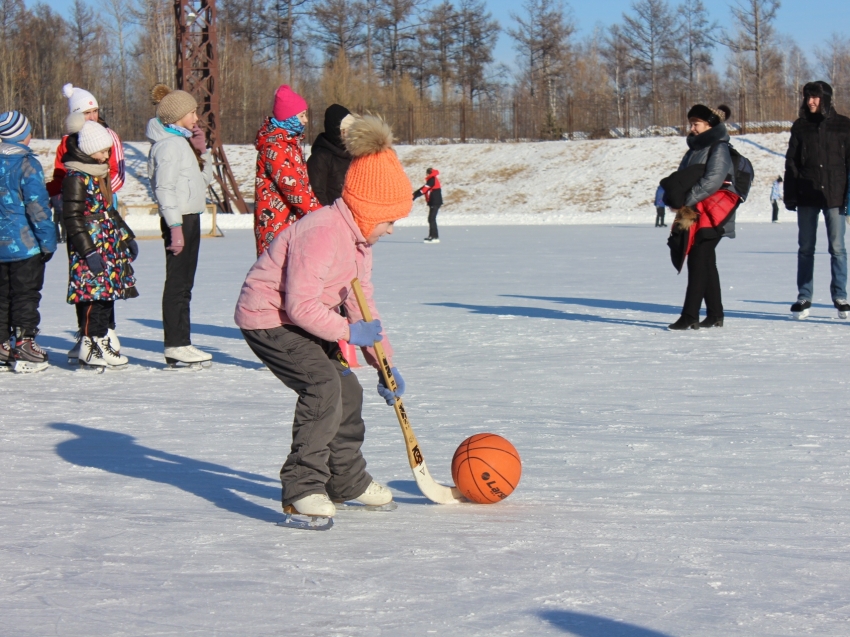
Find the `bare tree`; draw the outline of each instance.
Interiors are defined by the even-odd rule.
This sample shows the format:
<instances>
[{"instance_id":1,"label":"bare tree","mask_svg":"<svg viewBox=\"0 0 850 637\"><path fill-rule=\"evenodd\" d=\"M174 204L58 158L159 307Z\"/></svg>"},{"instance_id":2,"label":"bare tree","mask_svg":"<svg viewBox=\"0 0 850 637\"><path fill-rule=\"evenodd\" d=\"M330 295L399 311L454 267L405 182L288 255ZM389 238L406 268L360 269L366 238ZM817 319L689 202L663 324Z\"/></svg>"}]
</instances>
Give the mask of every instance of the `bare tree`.
<instances>
[{"instance_id":1,"label":"bare tree","mask_svg":"<svg viewBox=\"0 0 850 637\"><path fill-rule=\"evenodd\" d=\"M453 58L455 66L455 77L462 94L468 97L471 103L480 95L488 92L493 87L488 80L487 71L493 60L493 52L501 26L486 9L485 0L461 0L458 9L458 20L456 24L455 44Z\"/></svg>"},{"instance_id":2,"label":"bare tree","mask_svg":"<svg viewBox=\"0 0 850 637\"><path fill-rule=\"evenodd\" d=\"M632 5L632 14L623 14L622 34L631 54L633 66L639 71L642 85L647 89L647 95L653 124L657 123L659 89L662 70L669 66L671 60L676 60L676 52L673 43L678 37L675 28L673 15L665 0L636 0Z\"/></svg>"},{"instance_id":3,"label":"bare tree","mask_svg":"<svg viewBox=\"0 0 850 637\"><path fill-rule=\"evenodd\" d=\"M545 100L547 119L550 126L554 124L557 92L556 82L564 80L566 64L569 56L571 40L575 27L564 4L559 0L525 0L523 7L524 15L510 14L517 26L506 31L515 42L515 48L519 54L518 60L532 96L539 92Z\"/></svg>"},{"instance_id":4,"label":"bare tree","mask_svg":"<svg viewBox=\"0 0 850 637\"><path fill-rule=\"evenodd\" d=\"M766 85L765 80L771 61L778 61L777 52L772 48L775 32L773 24L780 6L780 0L738 0L730 8L738 30L734 35L726 34L723 41L733 52L750 54L756 101L757 117L761 120L764 116L763 102Z\"/></svg>"},{"instance_id":5,"label":"bare tree","mask_svg":"<svg viewBox=\"0 0 850 637\"><path fill-rule=\"evenodd\" d=\"M326 0L320 4L314 7L312 13L315 23L318 39L323 44L326 60L330 61L342 57L346 59L350 65L358 56L364 39L363 28L363 13L362 6L354 0Z\"/></svg>"},{"instance_id":6,"label":"bare tree","mask_svg":"<svg viewBox=\"0 0 850 637\"><path fill-rule=\"evenodd\" d=\"M815 52L815 56L818 62L820 69L837 94L844 94L845 99L849 96L850 90L850 38L835 33L825 42L823 47L818 47Z\"/></svg>"},{"instance_id":7,"label":"bare tree","mask_svg":"<svg viewBox=\"0 0 850 637\"><path fill-rule=\"evenodd\" d=\"M695 89L700 82L700 77L712 64L712 58L711 51L715 45L718 28L717 22L711 22L702 0L685 0L677 9L679 44L676 48L686 75L689 99L693 100L696 93Z\"/></svg>"},{"instance_id":8,"label":"bare tree","mask_svg":"<svg viewBox=\"0 0 850 637\"><path fill-rule=\"evenodd\" d=\"M424 35L421 55L428 56L433 66L433 72L438 81L440 88L440 99L444 104L449 102L449 93L450 87L456 76L456 70L453 63L453 58L461 17L450 0L443 0L440 4L425 10L429 14L422 18L421 22L427 25Z\"/></svg>"},{"instance_id":9,"label":"bare tree","mask_svg":"<svg viewBox=\"0 0 850 637\"><path fill-rule=\"evenodd\" d=\"M623 110L625 105L624 98L628 92L631 83L630 78L633 68L633 60L628 43L619 25L613 25L608 30L602 41L600 52L609 76L613 82L616 99L617 121L620 128L625 126Z\"/></svg>"}]
</instances>

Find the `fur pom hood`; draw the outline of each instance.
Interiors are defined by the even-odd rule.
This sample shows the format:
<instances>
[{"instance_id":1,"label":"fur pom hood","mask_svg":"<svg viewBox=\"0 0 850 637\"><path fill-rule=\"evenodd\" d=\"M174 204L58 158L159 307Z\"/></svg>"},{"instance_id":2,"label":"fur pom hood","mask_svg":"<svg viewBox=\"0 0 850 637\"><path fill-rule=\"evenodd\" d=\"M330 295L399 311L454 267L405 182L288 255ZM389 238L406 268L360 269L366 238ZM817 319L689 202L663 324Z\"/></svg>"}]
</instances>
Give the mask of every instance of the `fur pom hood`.
<instances>
[{"instance_id":1,"label":"fur pom hood","mask_svg":"<svg viewBox=\"0 0 850 637\"><path fill-rule=\"evenodd\" d=\"M391 127L379 116L369 115L353 116L354 121L348 128L344 143L347 150L354 158L376 154L388 149L392 149L393 137Z\"/></svg>"}]
</instances>

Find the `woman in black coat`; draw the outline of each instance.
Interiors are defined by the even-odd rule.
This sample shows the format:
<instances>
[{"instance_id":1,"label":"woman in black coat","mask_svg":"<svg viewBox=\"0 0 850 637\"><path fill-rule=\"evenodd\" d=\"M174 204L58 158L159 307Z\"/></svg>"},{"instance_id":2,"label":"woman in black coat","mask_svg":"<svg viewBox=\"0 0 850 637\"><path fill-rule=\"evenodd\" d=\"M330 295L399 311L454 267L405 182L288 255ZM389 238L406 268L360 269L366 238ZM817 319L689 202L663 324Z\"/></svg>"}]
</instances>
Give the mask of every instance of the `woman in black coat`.
<instances>
[{"instance_id":1,"label":"woman in black coat","mask_svg":"<svg viewBox=\"0 0 850 637\"><path fill-rule=\"evenodd\" d=\"M343 143L344 130L355 120L349 110L341 105L334 104L326 109L324 120L325 131L317 136L311 149L311 154L307 162L309 181L313 191L322 206L330 205L341 196L346 173L352 158Z\"/></svg>"}]
</instances>

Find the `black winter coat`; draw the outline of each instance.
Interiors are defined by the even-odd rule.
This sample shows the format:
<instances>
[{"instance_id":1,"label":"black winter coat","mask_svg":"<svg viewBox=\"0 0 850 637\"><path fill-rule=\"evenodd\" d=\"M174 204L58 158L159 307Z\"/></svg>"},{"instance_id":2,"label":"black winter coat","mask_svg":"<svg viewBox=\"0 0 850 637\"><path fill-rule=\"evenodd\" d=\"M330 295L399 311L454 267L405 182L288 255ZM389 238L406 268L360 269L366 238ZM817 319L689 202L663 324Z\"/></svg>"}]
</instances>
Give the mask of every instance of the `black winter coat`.
<instances>
[{"instance_id":1,"label":"black winter coat","mask_svg":"<svg viewBox=\"0 0 850 637\"><path fill-rule=\"evenodd\" d=\"M353 158L346 149L334 143L325 133L321 133L317 137L312 147L310 156L307 162L309 181L313 191L322 206L330 205L337 199L341 197L346 173Z\"/></svg>"},{"instance_id":2,"label":"black winter coat","mask_svg":"<svg viewBox=\"0 0 850 637\"><path fill-rule=\"evenodd\" d=\"M789 211L800 206L808 206L822 209L844 207L847 190L848 169L850 171L850 118L837 114L834 108L830 108L827 116L802 112L792 127L789 145L786 155L786 167L784 185L784 202Z\"/></svg>"}]
</instances>

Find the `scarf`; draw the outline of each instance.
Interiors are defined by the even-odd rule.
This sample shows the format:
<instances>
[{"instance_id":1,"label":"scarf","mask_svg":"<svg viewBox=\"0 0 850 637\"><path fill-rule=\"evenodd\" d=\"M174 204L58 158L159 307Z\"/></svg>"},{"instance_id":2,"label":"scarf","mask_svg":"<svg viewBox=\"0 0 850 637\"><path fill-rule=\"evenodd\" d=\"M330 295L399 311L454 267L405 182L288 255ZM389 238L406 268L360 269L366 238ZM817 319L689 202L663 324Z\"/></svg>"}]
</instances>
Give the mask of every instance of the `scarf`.
<instances>
[{"instance_id":1,"label":"scarf","mask_svg":"<svg viewBox=\"0 0 850 637\"><path fill-rule=\"evenodd\" d=\"M281 128L293 135L299 135L303 133L305 129L305 125L300 122L298 115L295 115L283 121L278 120L273 117L271 119L271 123L278 128Z\"/></svg>"},{"instance_id":2,"label":"scarf","mask_svg":"<svg viewBox=\"0 0 850 637\"><path fill-rule=\"evenodd\" d=\"M189 130L181 126L174 124L168 124L163 126L167 131L173 134L180 135L188 139L192 137L193 133Z\"/></svg>"}]
</instances>

